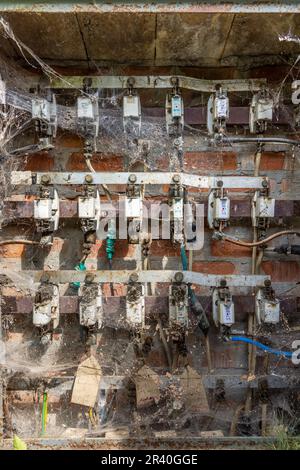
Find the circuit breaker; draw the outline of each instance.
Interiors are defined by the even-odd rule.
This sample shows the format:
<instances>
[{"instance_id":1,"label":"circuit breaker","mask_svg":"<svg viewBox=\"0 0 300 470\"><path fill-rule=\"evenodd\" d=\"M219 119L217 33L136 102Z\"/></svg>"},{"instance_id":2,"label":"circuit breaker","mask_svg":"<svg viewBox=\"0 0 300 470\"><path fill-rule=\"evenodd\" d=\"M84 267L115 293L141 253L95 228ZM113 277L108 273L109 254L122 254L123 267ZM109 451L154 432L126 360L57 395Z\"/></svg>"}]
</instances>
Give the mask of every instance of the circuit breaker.
<instances>
[{"instance_id":1,"label":"circuit breaker","mask_svg":"<svg viewBox=\"0 0 300 470\"><path fill-rule=\"evenodd\" d=\"M140 235L143 216L143 206L141 190L141 185L136 184L136 175L132 174L129 177L127 186L126 190L125 205L125 216L129 225L128 230L128 237L129 243L137 244L140 240Z\"/></svg>"},{"instance_id":2,"label":"circuit breaker","mask_svg":"<svg viewBox=\"0 0 300 470\"><path fill-rule=\"evenodd\" d=\"M178 243L183 243L184 239L184 235L183 231L184 225L184 189L180 182L180 175L174 175L172 183L170 186L169 195L169 200L171 221L172 233L172 238L173 242Z\"/></svg>"}]
</instances>

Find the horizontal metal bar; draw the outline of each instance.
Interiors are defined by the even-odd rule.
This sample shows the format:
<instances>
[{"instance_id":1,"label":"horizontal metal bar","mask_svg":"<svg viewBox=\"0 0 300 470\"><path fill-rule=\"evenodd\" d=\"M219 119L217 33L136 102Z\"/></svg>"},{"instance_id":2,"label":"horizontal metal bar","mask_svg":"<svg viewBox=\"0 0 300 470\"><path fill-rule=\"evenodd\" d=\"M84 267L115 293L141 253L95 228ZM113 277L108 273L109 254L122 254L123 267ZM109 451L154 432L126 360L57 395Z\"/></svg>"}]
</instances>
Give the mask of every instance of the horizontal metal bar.
<instances>
[{"instance_id":1,"label":"horizontal metal bar","mask_svg":"<svg viewBox=\"0 0 300 470\"><path fill-rule=\"evenodd\" d=\"M215 92L216 86L221 84L223 88L230 92L233 91L257 91L261 89L262 85L266 83L266 79L247 79L225 80L209 80L183 76L153 76L150 75L146 76L65 76L61 79L54 80L48 85L52 89L83 88L84 83L88 77L91 84L90 87L97 89L121 89L128 88L128 79L133 80L133 87L139 89L166 89L173 87L174 80L175 78L180 88L203 92Z\"/></svg>"},{"instance_id":2,"label":"horizontal metal bar","mask_svg":"<svg viewBox=\"0 0 300 470\"><path fill-rule=\"evenodd\" d=\"M132 274L136 274L138 282L145 283L156 282L167 283L175 281L175 275L179 271L169 270L128 271L128 270L117 271L104 270L86 271L82 272L74 270L46 271L39 271L23 270L22 272L35 282L40 282L46 275L50 281L58 283L84 282L87 274L92 275L94 282L105 283L128 283ZM228 287L240 286L238 287L246 286L250 287L263 286L265 280L270 279L270 276L264 275L210 275L189 271L183 271L183 282L195 284L208 287L213 286L220 286L221 280L226 280Z\"/></svg>"},{"instance_id":3,"label":"horizontal metal bar","mask_svg":"<svg viewBox=\"0 0 300 470\"><path fill-rule=\"evenodd\" d=\"M101 184L112 185L126 185L129 181L129 175L136 175L136 184L156 185L169 184L175 183L173 179L175 175L180 177L181 184L201 189L208 189L218 187L217 182L222 180L224 188L237 188L258 189L262 187L264 181L268 181L267 177L228 176L202 176L184 173L154 172L134 172L130 173L124 172L98 172L94 173L74 172L50 172L44 173L40 172L20 171L13 171L11 174L11 185L22 185L43 184L44 177L48 177L47 184L62 185L71 185L92 184L97 185Z\"/></svg>"}]
</instances>

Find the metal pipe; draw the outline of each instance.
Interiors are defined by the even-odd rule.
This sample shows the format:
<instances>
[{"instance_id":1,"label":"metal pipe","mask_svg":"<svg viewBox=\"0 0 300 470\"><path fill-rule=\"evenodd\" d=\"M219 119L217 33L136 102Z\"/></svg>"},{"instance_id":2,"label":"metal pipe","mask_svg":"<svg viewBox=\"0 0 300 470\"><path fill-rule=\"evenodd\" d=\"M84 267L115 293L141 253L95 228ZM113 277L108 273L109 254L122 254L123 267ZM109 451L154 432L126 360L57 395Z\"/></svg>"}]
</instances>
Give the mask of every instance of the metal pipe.
<instances>
[{"instance_id":1,"label":"metal pipe","mask_svg":"<svg viewBox=\"0 0 300 470\"><path fill-rule=\"evenodd\" d=\"M227 143L254 143L261 144L268 143L279 144L283 144L295 146L300 146L300 141L298 140L291 139L279 137L273 136L275 137L250 137L246 136L246 137L241 136L235 137L227 137L223 140L222 138L222 142Z\"/></svg>"}]
</instances>

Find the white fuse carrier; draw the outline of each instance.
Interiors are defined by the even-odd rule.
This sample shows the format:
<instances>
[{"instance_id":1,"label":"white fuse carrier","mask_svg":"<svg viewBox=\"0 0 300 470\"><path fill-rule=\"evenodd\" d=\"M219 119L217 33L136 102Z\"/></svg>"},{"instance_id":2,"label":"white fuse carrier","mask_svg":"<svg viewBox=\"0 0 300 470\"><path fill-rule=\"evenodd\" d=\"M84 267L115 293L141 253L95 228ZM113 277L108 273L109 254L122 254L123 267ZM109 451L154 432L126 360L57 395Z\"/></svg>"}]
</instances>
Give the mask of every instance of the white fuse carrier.
<instances>
[{"instance_id":1,"label":"white fuse carrier","mask_svg":"<svg viewBox=\"0 0 300 470\"><path fill-rule=\"evenodd\" d=\"M141 218L143 210L142 201L141 197L126 197L125 200L125 212L126 218Z\"/></svg>"},{"instance_id":2,"label":"white fuse carrier","mask_svg":"<svg viewBox=\"0 0 300 470\"><path fill-rule=\"evenodd\" d=\"M210 228L216 228L222 221L227 222L230 218L230 199L226 196L217 196L213 190L209 195L208 200L208 224Z\"/></svg>"},{"instance_id":3,"label":"white fuse carrier","mask_svg":"<svg viewBox=\"0 0 300 470\"><path fill-rule=\"evenodd\" d=\"M260 132L264 132L267 128L267 124L272 122L273 117L273 113L274 103L273 98L262 92L253 96L250 108L249 122L250 132L253 133Z\"/></svg>"},{"instance_id":4,"label":"white fuse carrier","mask_svg":"<svg viewBox=\"0 0 300 470\"><path fill-rule=\"evenodd\" d=\"M227 326L229 327L233 325L235 321L235 313L234 304L231 295L228 294L222 297L220 290L216 288L213 292L213 318L216 326L221 325Z\"/></svg>"},{"instance_id":5,"label":"white fuse carrier","mask_svg":"<svg viewBox=\"0 0 300 470\"><path fill-rule=\"evenodd\" d=\"M216 198L215 200L214 209L214 218L218 220L229 220L230 218L230 201L228 197L224 197L220 198Z\"/></svg>"},{"instance_id":6,"label":"white fuse carrier","mask_svg":"<svg viewBox=\"0 0 300 470\"><path fill-rule=\"evenodd\" d=\"M280 319L280 302L277 298L270 299L266 297L263 289L259 289L256 295L255 303L256 317L259 324L262 323L275 324L279 323Z\"/></svg>"},{"instance_id":7,"label":"white fuse carrier","mask_svg":"<svg viewBox=\"0 0 300 470\"><path fill-rule=\"evenodd\" d=\"M127 286L126 307L126 317L127 321L131 326L136 327L144 327L145 323L145 286L139 283L134 285L130 284Z\"/></svg>"},{"instance_id":8,"label":"white fuse carrier","mask_svg":"<svg viewBox=\"0 0 300 470\"><path fill-rule=\"evenodd\" d=\"M171 113L173 118L179 118L182 116L183 104L182 97L179 95L173 95L171 99Z\"/></svg>"},{"instance_id":9,"label":"white fuse carrier","mask_svg":"<svg viewBox=\"0 0 300 470\"><path fill-rule=\"evenodd\" d=\"M171 327L175 323L183 327L188 328L188 304L189 306L188 297L188 286L185 284L181 284L180 286L172 285L169 288L169 323ZM180 288L180 295L181 299L179 300L177 299L178 295L177 296L176 292Z\"/></svg>"},{"instance_id":10,"label":"white fuse carrier","mask_svg":"<svg viewBox=\"0 0 300 470\"><path fill-rule=\"evenodd\" d=\"M41 222L45 221L49 222L49 230L54 231L58 230L59 218L59 199L58 194L55 189L53 192L53 197L42 198L34 200L34 218L37 222Z\"/></svg>"},{"instance_id":11,"label":"white fuse carrier","mask_svg":"<svg viewBox=\"0 0 300 470\"><path fill-rule=\"evenodd\" d=\"M80 325L89 328L97 325L101 329L103 318L102 293L101 285L98 283L91 283L89 284L85 284L80 286L79 293L80 300L79 305L79 315Z\"/></svg>"},{"instance_id":12,"label":"white fuse carrier","mask_svg":"<svg viewBox=\"0 0 300 470\"><path fill-rule=\"evenodd\" d=\"M272 198L268 196L260 195L256 193L253 199L252 212L253 225L256 226L261 218L273 218L275 214L275 199Z\"/></svg>"},{"instance_id":13,"label":"white fuse carrier","mask_svg":"<svg viewBox=\"0 0 300 470\"><path fill-rule=\"evenodd\" d=\"M78 199L78 217L83 220L86 219L93 221L95 226L93 230L98 230L99 226L101 212L100 211L100 198L98 189L94 195L80 196Z\"/></svg>"}]
</instances>

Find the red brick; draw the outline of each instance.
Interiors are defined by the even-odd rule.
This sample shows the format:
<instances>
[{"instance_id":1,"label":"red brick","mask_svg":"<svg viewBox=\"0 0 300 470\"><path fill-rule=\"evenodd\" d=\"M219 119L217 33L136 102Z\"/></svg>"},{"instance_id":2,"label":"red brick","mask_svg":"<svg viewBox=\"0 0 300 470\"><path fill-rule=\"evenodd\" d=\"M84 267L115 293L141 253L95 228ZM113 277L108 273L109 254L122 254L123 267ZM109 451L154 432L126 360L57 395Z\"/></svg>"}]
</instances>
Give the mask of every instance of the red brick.
<instances>
[{"instance_id":1,"label":"red brick","mask_svg":"<svg viewBox=\"0 0 300 470\"><path fill-rule=\"evenodd\" d=\"M179 256L180 254L180 248L178 244L174 245L172 243L170 240L153 240L150 250L151 255L156 256L168 256L166 257Z\"/></svg>"},{"instance_id":2,"label":"red brick","mask_svg":"<svg viewBox=\"0 0 300 470\"><path fill-rule=\"evenodd\" d=\"M23 253L25 248L24 244L18 243L20 244L8 244L0 246L0 256L4 258L17 258L21 257Z\"/></svg>"},{"instance_id":3,"label":"red brick","mask_svg":"<svg viewBox=\"0 0 300 470\"><path fill-rule=\"evenodd\" d=\"M55 142L55 145L58 149L62 147L65 148L83 148L84 143L83 138L77 135L71 134L63 134L58 136Z\"/></svg>"},{"instance_id":4,"label":"red brick","mask_svg":"<svg viewBox=\"0 0 300 470\"><path fill-rule=\"evenodd\" d=\"M261 159L260 166L260 170L265 171L272 171L281 170L284 168L285 160L285 152L263 152Z\"/></svg>"},{"instance_id":5,"label":"red brick","mask_svg":"<svg viewBox=\"0 0 300 470\"><path fill-rule=\"evenodd\" d=\"M244 247L236 245L233 244L227 241L222 241L212 240L211 243L211 252L212 256L229 257L250 257L252 254L252 248Z\"/></svg>"},{"instance_id":6,"label":"red brick","mask_svg":"<svg viewBox=\"0 0 300 470\"><path fill-rule=\"evenodd\" d=\"M28 171L50 171L53 169L54 163L54 158L47 153L49 152L41 152L34 154L27 157L25 167L24 169Z\"/></svg>"},{"instance_id":7,"label":"red brick","mask_svg":"<svg viewBox=\"0 0 300 470\"><path fill-rule=\"evenodd\" d=\"M91 161L93 168L97 171L123 171L124 167L123 158L124 157L116 155L112 155L94 154ZM66 167L66 171L89 171L86 165L84 157L82 153L72 153L68 160Z\"/></svg>"},{"instance_id":8,"label":"red brick","mask_svg":"<svg viewBox=\"0 0 300 470\"><path fill-rule=\"evenodd\" d=\"M132 258L136 255L135 254L136 245L132 244L129 244L127 240L116 240L114 258ZM105 240L98 240L96 246L99 250L98 255L100 257L105 257L106 255L106 245Z\"/></svg>"},{"instance_id":9,"label":"red brick","mask_svg":"<svg viewBox=\"0 0 300 470\"><path fill-rule=\"evenodd\" d=\"M193 263L193 271L199 272L207 274L213 274L217 275L221 274L228 275L233 274L235 270L235 267L233 263L229 262L221 262L211 261L213 262L205 261L199 261Z\"/></svg>"},{"instance_id":10,"label":"red brick","mask_svg":"<svg viewBox=\"0 0 300 470\"><path fill-rule=\"evenodd\" d=\"M277 282L290 282L299 281L300 277L300 264L296 261L264 261L262 264L262 268L266 274L271 276L272 281Z\"/></svg>"},{"instance_id":11,"label":"red brick","mask_svg":"<svg viewBox=\"0 0 300 470\"><path fill-rule=\"evenodd\" d=\"M236 170L237 164L236 153L232 152L186 152L184 158L184 163L185 169L191 173L195 170L195 171L204 173L207 172L221 172L225 170Z\"/></svg>"}]
</instances>

